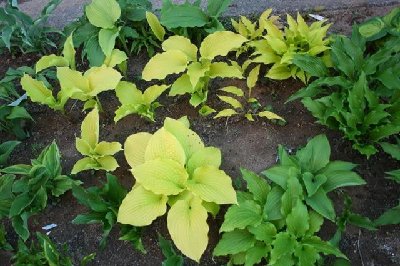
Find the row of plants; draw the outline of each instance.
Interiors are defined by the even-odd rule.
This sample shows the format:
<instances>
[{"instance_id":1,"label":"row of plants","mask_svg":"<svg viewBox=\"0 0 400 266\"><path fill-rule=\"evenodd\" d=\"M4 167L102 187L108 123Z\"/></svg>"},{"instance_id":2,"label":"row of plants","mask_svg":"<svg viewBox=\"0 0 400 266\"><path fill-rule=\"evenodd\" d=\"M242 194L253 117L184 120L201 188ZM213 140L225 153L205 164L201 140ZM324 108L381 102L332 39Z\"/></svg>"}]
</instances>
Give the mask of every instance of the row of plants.
<instances>
[{"instance_id":1,"label":"row of plants","mask_svg":"<svg viewBox=\"0 0 400 266\"><path fill-rule=\"evenodd\" d=\"M255 265L263 260L272 265L315 265L323 260L322 255L333 255L344 260L348 258L337 248L347 223L372 230L379 225L399 223L399 207L390 210L374 221L353 213L348 198L343 213L337 214L328 192L343 193L340 187L366 184L353 169L357 166L348 162L330 161L330 147L327 138L321 135L312 139L294 155L289 155L283 146L279 147L279 164L262 172L263 177L242 168L247 191L234 189L231 178L221 169L221 151L215 147L206 147L200 137L192 130L186 117L177 120L166 117L163 127L152 134L143 131L129 136L124 143L99 141L99 112L104 111L100 99L101 92L114 90L121 104L115 112L114 121L118 122L128 115L137 114L151 121L156 120L155 111L161 105L158 99L166 90L171 97L188 94L190 104L204 116L214 114L215 119L240 115L251 121L264 118L284 124L284 118L251 96L260 76L279 80L297 78L307 85L287 100L291 101L301 98L304 105L320 123L342 132L356 150L368 157L378 152L379 147L399 160L399 143L393 144L400 131L400 93L399 89L400 57L400 7L386 15L354 26L352 36L326 36L330 25L322 21L307 24L298 13L296 20L288 14L285 25L267 9L255 23L244 17L231 23L236 32L226 31L218 18L231 1L209 1L206 13L199 7L200 3L176 5L164 0L160 20L153 14L148 1L113 1L93 0L85 9L85 15L77 22L66 26L64 47L61 53L42 56L33 68L24 67L9 71L0 83L0 99L6 115L0 116L1 129L13 132L20 139L29 136L23 121L33 119L24 107L25 102L17 81L30 100L62 112L69 99L83 101L83 110L90 110L81 125L81 136L76 139L76 149L84 156L74 165L70 175L62 175L60 154L56 144L51 144L29 165L12 165L0 169L0 218L9 218L22 243L13 260L30 259L25 242L30 237L28 218L45 209L49 199L54 200L70 190L78 201L88 208L88 212L77 216L72 223L81 224L101 223L104 231L100 246L104 247L110 231L117 225L120 231L120 239L129 242L138 250L146 252L141 240L141 227L150 225L156 218L166 214L168 231L176 247L187 257L199 262L208 244L208 213L215 217L222 205L230 205L220 230L223 236L214 250L214 256L229 256L232 264ZM83 188L74 175L87 170L102 170L112 173L119 165L114 155L122 149L136 182L129 193L119 182L117 177L107 173L107 182L101 187ZM141 78L154 84L142 91L126 76L128 56L144 47L151 57L143 70ZM219 89L217 97L227 108L217 111L207 103L211 85L216 78L245 79L247 87L227 86ZM66 265L71 262L60 255L48 238L38 235L44 255L38 255L39 260L49 264ZM165 265L179 265L184 261L160 235L160 244L166 257ZM336 224L338 231L328 242L317 235L325 221ZM11 141L0 145L0 165L5 166L5 161L19 142ZM387 173L399 183L399 169ZM76 49L89 64L78 63ZM42 16L47 16L59 1L54 1ZM46 253L50 246L53 254Z\"/></svg>"}]
</instances>

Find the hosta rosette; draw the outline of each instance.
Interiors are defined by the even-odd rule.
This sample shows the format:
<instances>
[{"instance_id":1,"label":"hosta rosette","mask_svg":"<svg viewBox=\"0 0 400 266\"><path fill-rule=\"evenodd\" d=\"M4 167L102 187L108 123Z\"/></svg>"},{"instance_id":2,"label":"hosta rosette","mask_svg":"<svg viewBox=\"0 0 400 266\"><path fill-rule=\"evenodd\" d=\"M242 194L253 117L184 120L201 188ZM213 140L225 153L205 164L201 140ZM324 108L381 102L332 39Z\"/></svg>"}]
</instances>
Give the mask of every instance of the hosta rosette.
<instances>
[{"instance_id":1,"label":"hosta rosette","mask_svg":"<svg viewBox=\"0 0 400 266\"><path fill-rule=\"evenodd\" d=\"M142 132L134 134L127 138L124 146L125 156L132 169L132 173L136 179L136 183L121 204L118 215L118 222L138 226L150 225L158 217L164 215L167 211L167 203L170 207L167 217L168 229L175 244L184 254L194 260L199 261L207 246L208 238L207 211L214 215L218 212L220 204L233 204L237 203L235 190L232 186L231 178L223 171L219 169L221 162L221 151L214 147L206 147L198 135L193 131L189 129L189 123L185 117L178 120L166 118L164 126L153 134Z\"/></svg>"}]
</instances>

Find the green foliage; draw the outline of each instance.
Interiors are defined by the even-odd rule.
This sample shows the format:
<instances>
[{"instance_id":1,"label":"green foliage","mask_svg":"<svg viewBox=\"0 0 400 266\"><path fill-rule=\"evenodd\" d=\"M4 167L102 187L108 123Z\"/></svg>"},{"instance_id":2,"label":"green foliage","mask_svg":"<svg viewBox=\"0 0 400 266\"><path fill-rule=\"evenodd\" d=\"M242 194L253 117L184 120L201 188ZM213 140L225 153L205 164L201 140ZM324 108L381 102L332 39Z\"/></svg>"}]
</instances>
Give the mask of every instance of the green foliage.
<instances>
[{"instance_id":1,"label":"green foliage","mask_svg":"<svg viewBox=\"0 0 400 266\"><path fill-rule=\"evenodd\" d=\"M31 165L20 164L7 167L0 170L1 173L6 173L0 177L0 188L1 192L0 209L0 216L4 217L8 216L11 220L15 231L24 240L28 239L29 235L28 222L29 217L42 211L46 206L50 196L59 197L67 191L71 189L74 184L80 184L81 182L70 178L70 177L62 174L62 172L59 149L55 142L45 148L36 159L31 159ZM15 175L21 176L19 179L15 179Z\"/></svg>"},{"instance_id":2,"label":"green foliage","mask_svg":"<svg viewBox=\"0 0 400 266\"><path fill-rule=\"evenodd\" d=\"M366 21L359 25L358 30L361 35L368 41L374 41L391 35L396 36L400 36L400 7L396 7L390 12L386 15L382 17L375 17Z\"/></svg>"},{"instance_id":3,"label":"green foliage","mask_svg":"<svg viewBox=\"0 0 400 266\"><path fill-rule=\"evenodd\" d=\"M260 69L260 65L256 65L249 73L247 80L248 93L246 94L242 89L235 86L230 86L219 89L222 92L229 94L229 96L218 94L217 96L223 103L228 104L231 108L224 109L218 112L213 119L225 117L230 117L236 115L241 115L245 117L248 121L255 121L253 117L265 118L269 120L280 121L278 122L284 123L286 122L284 118L272 112L266 108L262 108L261 104L259 103L257 99L251 97L251 93L256 84L257 83ZM205 105L204 105L200 111L200 113L206 115L216 111Z\"/></svg>"},{"instance_id":4,"label":"green foliage","mask_svg":"<svg viewBox=\"0 0 400 266\"><path fill-rule=\"evenodd\" d=\"M319 231L324 221L323 216L308 207L304 197L306 193L297 179L293 176L287 180L287 185L284 189L278 184L269 185L267 181L256 174L245 169L241 169L243 177L247 184L247 192L238 192L238 205L231 206L228 210L220 230L224 234L214 250L213 254L217 256L230 255L230 264L237 264L254 265L266 260L268 265L316 265L317 261L321 258L320 254L331 255L346 259L345 255L337 248L316 235ZM292 160L287 157L285 160Z\"/></svg>"},{"instance_id":5,"label":"green foliage","mask_svg":"<svg viewBox=\"0 0 400 266\"><path fill-rule=\"evenodd\" d=\"M145 47L150 57L154 54L155 47L159 47L159 31L153 33L154 23L154 16L150 17L149 25L146 19L146 12L152 9L151 2L147 0L93 0L85 9L85 15L77 22L73 23L67 27L66 31L71 33L74 32L74 43L76 47L83 47L82 58L87 57L91 66L99 66L103 63L105 59L111 55L111 51L116 47L125 51L126 54L138 53Z\"/></svg>"},{"instance_id":6,"label":"green foliage","mask_svg":"<svg viewBox=\"0 0 400 266\"><path fill-rule=\"evenodd\" d=\"M166 85L154 85L147 88L143 93L138 89L134 83L127 82L122 80L118 85L116 89L116 94L121 104L121 106L116 110L115 114L114 121L117 122L124 117L131 114L137 114L148 119L153 122L154 122L155 109L162 105L155 100L169 87Z\"/></svg>"},{"instance_id":7,"label":"green foliage","mask_svg":"<svg viewBox=\"0 0 400 266\"><path fill-rule=\"evenodd\" d=\"M318 120L318 122L333 129L338 129L344 133L345 137L353 143L353 148L368 157L377 152L377 144L390 136L400 132L400 95L398 91L400 80L400 44L399 37L390 38L381 45L379 50L371 53L366 48L366 40L358 33L358 28L354 27L352 37L336 36L331 47L331 58L334 65L333 71L329 72L323 65L322 61L318 58L298 55L294 62L302 69L318 78L307 86L290 97L289 101L301 98L304 105Z\"/></svg>"},{"instance_id":8,"label":"green foliage","mask_svg":"<svg viewBox=\"0 0 400 266\"><path fill-rule=\"evenodd\" d=\"M20 143L19 141L6 141L8 142L1 143L0 146L0 167L5 166L5 165L7 162L10 155L17 145L21 144Z\"/></svg>"},{"instance_id":9,"label":"green foliage","mask_svg":"<svg viewBox=\"0 0 400 266\"><path fill-rule=\"evenodd\" d=\"M99 142L99 113L97 108L94 108L86 117L82 123L81 128L81 138L76 138L76 149L85 157L76 162L71 172L72 174L76 174L82 171L93 169L97 170L114 171L119 165L113 155L122 150L120 142L109 142L103 141Z\"/></svg>"},{"instance_id":10,"label":"green foliage","mask_svg":"<svg viewBox=\"0 0 400 266\"><path fill-rule=\"evenodd\" d=\"M196 1L193 3L186 2L182 4L175 4L170 0L163 0L163 4L161 10L161 17L160 21L166 28L174 33L174 34L184 36L196 44L200 44L205 37L211 33L224 30L224 27L219 20L220 15L225 11L232 1L233 0L209 0L208 3L207 8L204 12L200 5L202 1Z\"/></svg>"},{"instance_id":11,"label":"green foliage","mask_svg":"<svg viewBox=\"0 0 400 266\"><path fill-rule=\"evenodd\" d=\"M19 52L23 53L38 52L45 53L52 49L56 48L55 40L63 35L61 32L51 27L45 26L48 18L52 11L57 7L61 0L51 0L43 9L38 18L33 19L18 8L17 1L7 1L5 7L0 7L0 31L1 35L0 42L0 53L7 49L14 54Z\"/></svg>"},{"instance_id":12,"label":"green foliage","mask_svg":"<svg viewBox=\"0 0 400 266\"><path fill-rule=\"evenodd\" d=\"M80 186L74 186L72 189L73 194L80 204L85 205L90 211L83 214L80 214L71 222L75 224L90 224L99 223L103 225L103 236L100 245L101 249L105 247L107 238L117 220L118 209L127 192L118 181L117 177L107 173L107 182L101 187L92 187L85 189ZM122 225L121 232L121 239L130 242L137 249L143 252L145 252L140 236L140 229L127 225Z\"/></svg>"},{"instance_id":13,"label":"green foliage","mask_svg":"<svg viewBox=\"0 0 400 266\"><path fill-rule=\"evenodd\" d=\"M320 57L326 57L326 51L329 49L329 39L326 39L326 33L331 24L323 25L325 21L317 21L308 26L300 14L297 15L297 21L293 19L290 15L287 15L287 22L288 26L283 29L285 30L280 30L277 18L273 16L269 17L271 10L267 10L261 16L258 23L258 29L256 23L252 24L248 19L242 19L241 23L237 22L233 23L236 30L250 41L246 45L247 48L253 50L249 61L268 65L273 64L265 76L272 79L283 80L291 77L300 79L306 84L310 76L305 70L298 67L293 61L296 55L308 55ZM328 62L327 58L323 59Z\"/></svg>"},{"instance_id":14,"label":"green foliage","mask_svg":"<svg viewBox=\"0 0 400 266\"><path fill-rule=\"evenodd\" d=\"M3 250L8 251L13 250L12 246L7 242L6 235L6 231L3 224L0 224L0 250Z\"/></svg>"},{"instance_id":15,"label":"green foliage","mask_svg":"<svg viewBox=\"0 0 400 266\"><path fill-rule=\"evenodd\" d=\"M183 264L184 260L182 256L178 255L174 249L173 246L170 241L166 240L160 233L158 236L158 242L165 259L162 263L162 266L181 266L185 265Z\"/></svg>"},{"instance_id":16,"label":"green foliage","mask_svg":"<svg viewBox=\"0 0 400 266\"><path fill-rule=\"evenodd\" d=\"M319 135L310 140L305 147L297 151L296 155L288 155L284 148L280 145L279 152L280 164L267 169L263 173L266 177L278 186L277 190L283 193L281 211L290 210L290 201L293 201L293 197L300 197L313 210L327 219L334 221L336 216L332 201L329 198L327 194L336 189L341 187L359 185L365 184L365 181L356 173L351 170L357 165L348 162L338 161L330 161L330 155L331 151L329 143L325 135Z\"/></svg>"},{"instance_id":17,"label":"green foliage","mask_svg":"<svg viewBox=\"0 0 400 266\"><path fill-rule=\"evenodd\" d=\"M214 78L218 77L225 78L242 78L242 72L240 67L234 61L230 64L223 62L215 62L216 56L225 56L231 51L240 47L247 40L239 34L227 31L221 31L208 35L203 41L199 49L187 38L180 36L173 36L169 38L162 43L163 52L159 53L152 57L145 67L142 74L143 79L147 81L154 79L163 80L170 74L182 74L171 86L169 94L171 96L187 94L191 94L190 104L195 107L206 102L207 98L209 81ZM198 51L200 51L200 57L198 57Z\"/></svg>"},{"instance_id":18,"label":"green foliage","mask_svg":"<svg viewBox=\"0 0 400 266\"><path fill-rule=\"evenodd\" d=\"M134 187L126 196L119 209L118 216L118 223L140 226L150 225L156 218L167 213L167 203L170 207L167 216L167 226L172 239L177 247L185 255L198 262L207 247L209 228L207 222L208 212L216 216L219 210L219 205L236 203L236 194L232 186L231 178L223 171L219 169L221 162L221 151L214 147L206 147L198 135L193 131L189 129L189 122L185 116L179 120L166 118L163 127L156 131L153 135L146 132L134 134L127 138L124 147L125 156L133 174L136 180Z\"/></svg>"},{"instance_id":19,"label":"green foliage","mask_svg":"<svg viewBox=\"0 0 400 266\"><path fill-rule=\"evenodd\" d=\"M13 265L49 265L72 266L72 260L67 256L58 250L55 244L45 235L38 232L36 233L37 243L34 240L29 247L20 239L18 243L18 248L17 252L12 259ZM64 245L64 251L66 249Z\"/></svg>"}]
</instances>

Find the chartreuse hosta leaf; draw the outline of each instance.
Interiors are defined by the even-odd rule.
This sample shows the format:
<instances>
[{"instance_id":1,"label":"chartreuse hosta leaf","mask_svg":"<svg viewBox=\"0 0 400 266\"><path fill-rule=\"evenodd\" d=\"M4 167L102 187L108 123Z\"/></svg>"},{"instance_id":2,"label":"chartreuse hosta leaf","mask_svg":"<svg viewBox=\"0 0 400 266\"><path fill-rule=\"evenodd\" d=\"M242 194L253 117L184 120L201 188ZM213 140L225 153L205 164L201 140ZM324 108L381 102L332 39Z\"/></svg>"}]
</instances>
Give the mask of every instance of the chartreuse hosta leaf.
<instances>
[{"instance_id":1,"label":"chartreuse hosta leaf","mask_svg":"<svg viewBox=\"0 0 400 266\"><path fill-rule=\"evenodd\" d=\"M75 69L76 65L75 64L75 56L76 52L74 46L72 37L72 33L66 40L64 44L64 48L62 53L63 55L62 56L58 56L54 54L44 56L38 60L35 66L35 69L36 73L37 73L47 68L56 66L57 67L70 67L71 69Z\"/></svg>"},{"instance_id":2,"label":"chartreuse hosta leaf","mask_svg":"<svg viewBox=\"0 0 400 266\"><path fill-rule=\"evenodd\" d=\"M116 0L92 0L92 2L86 7L85 12L88 19L91 24L97 27L105 29L110 29L114 28L114 25L121 15L121 8Z\"/></svg>"},{"instance_id":3,"label":"chartreuse hosta leaf","mask_svg":"<svg viewBox=\"0 0 400 266\"><path fill-rule=\"evenodd\" d=\"M143 93L137 88L135 84L125 81L121 81L116 88L116 94L120 102L121 102L121 106L116 110L115 114L114 121L117 122L124 117L130 114L137 114L150 120L150 121L154 121L154 113L156 108L161 105L155 100L169 87L166 85L153 85L146 89Z\"/></svg>"},{"instance_id":4,"label":"chartreuse hosta leaf","mask_svg":"<svg viewBox=\"0 0 400 266\"><path fill-rule=\"evenodd\" d=\"M72 174L76 174L82 171L91 169L98 170L104 170L110 172L115 170L118 166L118 164L113 155L122 150L120 142L107 142L103 141L99 142L99 116L98 109L94 108L86 117L83 121L81 127L81 138L76 138L76 148L85 157L76 162L71 172Z\"/></svg>"},{"instance_id":5,"label":"chartreuse hosta leaf","mask_svg":"<svg viewBox=\"0 0 400 266\"><path fill-rule=\"evenodd\" d=\"M259 19L258 26L250 22L245 18L241 18L241 20L233 24L237 32L250 40L246 45L246 47L254 49L250 62L262 63L268 65L272 65L269 71L267 72L266 77L279 80L286 79L291 77L298 78L306 83L310 76L307 72L295 65L292 61L296 54L304 54L313 56L326 57L326 51L329 50L329 39L326 39L326 33L330 25L323 26L324 21L320 21L307 25L299 13L296 20L287 14L287 22L288 26L281 30L278 22L278 18L273 16L269 17L271 10L267 10Z\"/></svg>"},{"instance_id":6,"label":"chartreuse hosta leaf","mask_svg":"<svg viewBox=\"0 0 400 266\"><path fill-rule=\"evenodd\" d=\"M188 93L192 95L190 103L196 107L206 101L209 81L213 78L219 77L226 78L242 78L242 69L233 63L229 64L225 62L212 62L218 56L226 56L229 52L238 48L247 40L243 36L227 31L220 31L209 35L203 41L199 49L187 38L180 36L172 36L162 43L163 52L155 55L147 64L144 69L142 75L143 79L148 81L155 79L159 80L164 79L171 74L182 74L171 86L170 96L181 95Z\"/></svg>"},{"instance_id":7,"label":"chartreuse hosta leaf","mask_svg":"<svg viewBox=\"0 0 400 266\"><path fill-rule=\"evenodd\" d=\"M269 184L265 179L250 171L241 168L243 177L247 184L247 192L241 192L242 197L238 197L238 205L231 206L226 213L224 221L220 229L223 233L221 239L215 248L213 254L217 256L229 255L231 264L255 265L261 263L271 265L316 265L322 254L346 258L336 247L316 236L322 225L324 220L322 216L308 207L303 199L303 189L294 175L288 183L288 187L283 189L276 183ZM278 220L270 214L272 209L280 214ZM279 207L283 205L291 206L287 210ZM281 191L279 194L274 191Z\"/></svg>"},{"instance_id":8,"label":"chartreuse hosta leaf","mask_svg":"<svg viewBox=\"0 0 400 266\"><path fill-rule=\"evenodd\" d=\"M208 212L215 216L219 209L219 204L233 204L237 202L231 179L225 172L219 169L221 162L221 151L214 147L205 147L199 136L193 131L189 129L189 125L186 118L177 119L165 118L164 126L152 134L142 132L134 134L127 138L124 147L124 151L126 159L136 180L136 184L123 201L118 211L118 222L138 226L150 225L158 217L164 215L167 211L167 203L170 207L167 216L167 225L172 239L177 247L184 254L194 260L199 261L208 244L208 227L207 222Z\"/></svg>"}]
</instances>

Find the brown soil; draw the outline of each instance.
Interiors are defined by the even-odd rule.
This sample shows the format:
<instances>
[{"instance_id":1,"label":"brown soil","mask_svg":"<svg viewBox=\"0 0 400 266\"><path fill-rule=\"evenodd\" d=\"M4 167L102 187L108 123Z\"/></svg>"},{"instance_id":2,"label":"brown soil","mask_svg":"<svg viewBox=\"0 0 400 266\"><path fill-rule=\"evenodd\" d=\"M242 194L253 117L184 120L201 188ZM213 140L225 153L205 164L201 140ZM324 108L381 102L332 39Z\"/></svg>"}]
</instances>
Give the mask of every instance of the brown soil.
<instances>
[{"instance_id":1,"label":"brown soil","mask_svg":"<svg viewBox=\"0 0 400 266\"><path fill-rule=\"evenodd\" d=\"M241 118L217 120L201 117L197 113L188 103L188 97L172 98L162 97L161 102L165 105L158 109L156 123L151 123L133 115L125 118L115 125L113 121L113 113L118 105L118 101L112 93L105 93L100 97L105 111L101 115L101 140L124 142L129 135L142 131L153 132L161 126L165 117L178 118L185 115L189 117L193 128L202 138L207 145L221 148L223 155L223 169L234 178L240 177L239 168L244 167L257 172L264 170L275 163L277 145L282 144L290 148L298 148L305 144L309 138L322 133L327 134L332 147L332 159L346 160L359 164L357 170L367 182L365 186L346 189L353 200L353 211L374 219L387 209L396 205L400 193L400 187L384 178L384 172L399 168L399 164L381 152L369 160L352 150L351 144L343 139L341 133L333 132L315 123L314 119L302 106L299 102L284 104L285 100L303 85L295 80L276 82L263 80L254 91L263 104L271 105L276 112L284 117L288 123L284 126L275 125L262 120L251 123ZM101 225L75 225L70 222L76 215L86 211L84 206L80 206L69 191L56 202L50 203L44 212L30 219L30 232L41 231L41 227L47 224L54 223L58 225L49 236L57 243L67 243L70 255L76 263L86 255L96 252L96 257L92 265L160 265L163 257L157 243L157 232L168 237L165 217L158 219L143 231L143 241L147 251L145 255L136 251L127 243L118 240L118 230L113 230L105 250L98 250L98 244L101 238ZM69 173L73 165L80 157L74 146L75 136L79 135L80 124L84 117L81 103L70 102L66 107L66 115L54 112L46 107L30 104L29 109L35 120L30 129L31 137L18 146L12 159L12 163L27 163L38 155L39 151L55 139L62 153L64 173ZM341 250L349 257L352 265L400 265L400 231L398 226L387 226L373 232L349 226L341 242ZM356 11L338 11L322 14L336 22L333 31L348 32L350 23L368 16L385 14L390 8L379 8L375 9L360 9ZM221 265L227 261L220 258L212 258L211 253L219 238L218 229L223 220L223 212L214 220L210 218L209 246L201 261L201 265ZM127 188L132 186L133 178L127 170L128 166L122 152L116 155L120 165L115 174ZM83 181L85 187L101 184L105 179L105 173L87 171L76 176ZM3 56L4 63L0 65L0 74L3 74L8 66L18 66L34 62L35 58L29 61L30 56L13 59ZM130 61L131 76L138 75L147 59L145 54ZM243 81L217 80L213 84L209 99L215 98L215 88L228 85L236 85L244 87ZM328 239L334 234L334 226L328 224L320 233L323 238ZM7 223L9 241L15 246L17 238ZM7 265L9 253L0 253L0 265ZM343 201L338 195L331 193L339 209ZM10 138L3 133L0 133L1 142ZM184 264L195 265L192 261L186 259Z\"/></svg>"}]
</instances>

